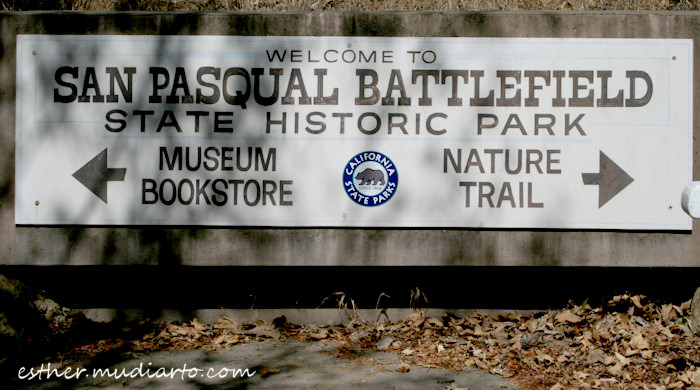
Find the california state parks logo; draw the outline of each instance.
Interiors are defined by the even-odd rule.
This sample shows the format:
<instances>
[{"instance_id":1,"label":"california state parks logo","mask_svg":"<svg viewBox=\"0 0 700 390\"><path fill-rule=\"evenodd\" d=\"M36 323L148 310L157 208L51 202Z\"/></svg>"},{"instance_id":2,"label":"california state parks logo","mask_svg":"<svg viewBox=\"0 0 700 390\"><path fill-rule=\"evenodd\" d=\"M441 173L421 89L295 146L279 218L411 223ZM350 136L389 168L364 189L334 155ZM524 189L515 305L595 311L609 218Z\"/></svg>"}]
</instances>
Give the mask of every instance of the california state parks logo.
<instances>
[{"instance_id":1,"label":"california state parks logo","mask_svg":"<svg viewBox=\"0 0 700 390\"><path fill-rule=\"evenodd\" d=\"M397 189L398 183L398 172L392 161L385 155L381 153L372 151L367 151L358 154L351 159L344 168L343 181L344 188L349 197L356 203L360 205L369 207L378 206L387 202L393 196Z\"/></svg>"}]
</instances>

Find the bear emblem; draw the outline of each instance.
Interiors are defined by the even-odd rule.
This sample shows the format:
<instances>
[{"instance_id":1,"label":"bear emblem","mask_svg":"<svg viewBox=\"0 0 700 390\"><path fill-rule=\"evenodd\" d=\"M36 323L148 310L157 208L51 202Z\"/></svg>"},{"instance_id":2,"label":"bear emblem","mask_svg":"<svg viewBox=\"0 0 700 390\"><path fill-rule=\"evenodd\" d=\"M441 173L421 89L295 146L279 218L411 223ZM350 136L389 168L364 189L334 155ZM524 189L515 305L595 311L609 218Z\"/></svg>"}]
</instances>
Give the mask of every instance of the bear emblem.
<instances>
[{"instance_id":1,"label":"bear emblem","mask_svg":"<svg viewBox=\"0 0 700 390\"><path fill-rule=\"evenodd\" d=\"M357 174L355 177L356 180L363 180L359 185L366 185L368 184L375 185L380 182L383 186L386 183L383 172L379 170L375 170L370 168L366 168L365 170Z\"/></svg>"}]
</instances>

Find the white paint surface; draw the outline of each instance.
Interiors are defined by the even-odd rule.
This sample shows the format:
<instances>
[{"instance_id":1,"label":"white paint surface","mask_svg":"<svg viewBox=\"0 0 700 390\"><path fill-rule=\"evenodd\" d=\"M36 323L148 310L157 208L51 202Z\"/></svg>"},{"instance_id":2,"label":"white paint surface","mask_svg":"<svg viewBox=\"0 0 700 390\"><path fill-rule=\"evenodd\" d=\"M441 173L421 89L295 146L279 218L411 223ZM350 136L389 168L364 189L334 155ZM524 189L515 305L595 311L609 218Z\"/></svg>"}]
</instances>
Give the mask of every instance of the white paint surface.
<instances>
[{"instance_id":1,"label":"white paint surface","mask_svg":"<svg viewBox=\"0 0 700 390\"><path fill-rule=\"evenodd\" d=\"M436 227L691 230L691 219L683 212L678 195L692 177L692 40L604 39L285 37L160 36L77 36L19 35L17 45L16 224L155 225ZM198 81L197 71L206 67L220 68L219 87L227 68L264 68L262 95L269 96L272 86L269 68L281 69L279 100L267 107L256 103L252 92L245 108L225 102L222 95L217 103L149 103L154 85L150 67L163 67L170 72L169 87L159 93L164 98L170 94L178 66L183 68L190 96L211 94L212 90ZM143 179L220 183L238 180L276 183L275 206L268 197L249 207L239 192L236 206L230 184L225 205L213 205L211 186L199 204L143 204ZM266 171L178 170L159 169L161 147L171 152L175 148L259 148L265 155L275 149L275 169ZM395 195L383 205L368 207L353 202L343 189L343 170L354 155L375 150L391 158L399 178ZM135 67L131 103L119 95L119 102L57 103L53 94L70 95L70 88L58 84L56 73L61 66L77 67L79 77L59 76L63 83L75 83L81 96L87 67L94 67L102 96L110 93L108 67L124 68ZM106 204L71 175L106 148L109 168L126 168L125 181L110 181ZM584 185L582 174L599 172L601 151L634 180L601 206L598 185ZM635 82L635 96L631 96L628 71L647 73L654 86L650 100L641 107L571 107L573 97L614 98L620 90L624 99L641 98L648 90L642 79ZM338 104L299 104L300 91L291 92L295 104L282 104L294 68L298 68L310 98L319 97L316 69L326 69L321 97L338 90ZM377 72L380 101L371 105L356 105L356 98L373 94L371 88L360 90L359 68ZM395 105L381 105L389 89L392 70L399 70L410 105L396 105L400 90L390 91ZM512 175L505 170L504 152L529 154L535 162ZM108 132L106 114L113 110L124 110L130 122L122 132ZM531 87L524 71L546 71L550 79L535 78L537 105L526 106ZM412 79L412 71L437 70L437 78L426 76L431 105L421 105L423 76ZM484 71L476 93L474 73L452 85L453 77L440 78L449 70ZM213 132L214 112L234 113L221 119L231 121L232 133ZM155 132L164 110L172 110L183 132L170 127ZM477 119L479 115L497 115L499 126L478 132ZM493 106L470 106L470 98L487 96L493 90ZM383 122L375 134L365 134L357 126L362 114L365 128L374 128L374 114ZM480 181L494 186L494 196L480 198L477 193ZM268 111L272 121L287 115L286 134L274 123L266 133ZM454 160L462 149L461 173L456 173L444 150L449 150ZM287 50L286 62L269 61L268 51ZM535 132L536 115L541 122L554 118L553 136L542 126ZM593 79L578 78L578 93L571 76L577 71L593 71ZM511 99L520 93L519 105L498 106L498 98ZM287 181L285 201L293 205L280 206L279 183ZM203 111L199 132L194 132L194 117L186 112ZM526 134L514 125L503 130L511 115L517 115ZM603 96L601 73L610 70L607 96ZM233 96L241 86L241 77L233 76L229 85ZM151 111L142 133L138 110ZM498 76L498 71L519 71L520 79ZM565 120L573 122L582 115L579 125L565 134ZM426 130L426 119L433 114L434 135ZM473 148L479 155L463 173ZM557 71L564 71L560 91L555 84ZM462 106L447 105L450 97L462 98ZM566 100L563 108L552 103L558 94ZM400 122L406 117L405 131L387 124ZM368 61L349 61L361 52ZM310 114L313 121L326 123L325 129L305 119ZM290 50L298 50L295 61L289 62ZM216 77L209 73L202 80L210 83ZM294 119L297 113L300 123L296 133ZM549 174L545 162L549 150ZM468 208L466 188L471 190ZM181 87L174 95L185 95Z\"/></svg>"}]
</instances>

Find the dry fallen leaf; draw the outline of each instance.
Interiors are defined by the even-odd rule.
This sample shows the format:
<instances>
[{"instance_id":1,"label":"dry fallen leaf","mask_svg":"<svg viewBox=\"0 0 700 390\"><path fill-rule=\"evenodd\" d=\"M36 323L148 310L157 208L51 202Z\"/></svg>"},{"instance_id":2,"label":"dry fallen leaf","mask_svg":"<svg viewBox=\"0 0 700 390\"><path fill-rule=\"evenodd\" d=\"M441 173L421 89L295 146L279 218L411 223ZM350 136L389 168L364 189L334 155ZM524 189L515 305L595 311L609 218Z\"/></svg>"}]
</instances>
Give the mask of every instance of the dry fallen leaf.
<instances>
[{"instance_id":1,"label":"dry fallen leaf","mask_svg":"<svg viewBox=\"0 0 700 390\"><path fill-rule=\"evenodd\" d=\"M650 348L650 345L648 341L644 339L641 335L635 335L630 339L629 344L633 349L642 350L646 350Z\"/></svg>"},{"instance_id":2,"label":"dry fallen leaf","mask_svg":"<svg viewBox=\"0 0 700 390\"><path fill-rule=\"evenodd\" d=\"M601 363L605 364L605 355L602 350L598 349L591 349L588 353L587 360L583 363L588 365L596 363Z\"/></svg>"},{"instance_id":3,"label":"dry fallen leaf","mask_svg":"<svg viewBox=\"0 0 700 390\"><path fill-rule=\"evenodd\" d=\"M692 303L692 299L689 300L684 302L680 305L681 312L682 311L688 311L691 307Z\"/></svg>"},{"instance_id":4,"label":"dry fallen leaf","mask_svg":"<svg viewBox=\"0 0 700 390\"><path fill-rule=\"evenodd\" d=\"M690 371L688 374L689 379L692 383L692 384L696 386L700 386L700 372L697 368L693 371Z\"/></svg>"},{"instance_id":5,"label":"dry fallen leaf","mask_svg":"<svg viewBox=\"0 0 700 390\"><path fill-rule=\"evenodd\" d=\"M208 327L207 325L201 322L196 318L194 318L191 322L191 324L193 328L196 332L201 332L205 331Z\"/></svg>"},{"instance_id":6,"label":"dry fallen leaf","mask_svg":"<svg viewBox=\"0 0 700 390\"><path fill-rule=\"evenodd\" d=\"M635 306L640 309L643 309L643 307L641 303L641 300L646 297L642 295L635 295L630 298L630 300L634 305Z\"/></svg>"},{"instance_id":7,"label":"dry fallen leaf","mask_svg":"<svg viewBox=\"0 0 700 390\"><path fill-rule=\"evenodd\" d=\"M223 317L219 319L212 325L212 328L219 329L226 329L236 331L238 330L238 326L236 321L228 317Z\"/></svg>"},{"instance_id":8,"label":"dry fallen leaf","mask_svg":"<svg viewBox=\"0 0 700 390\"><path fill-rule=\"evenodd\" d=\"M255 327L245 332L245 334L256 336L263 337L271 338L277 340L279 339L281 335L279 331L271 326L269 325L263 324Z\"/></svg>"},{"instance_id":9,"label":"dry fallen leaf","mask_svg":"<svg viewBox=\"0 0 700 390\"><path fill-rule=\"evenodd\" d=\"M618 352L615 352L615 356L619 362L622 366L626 366L630 364L631 361L624 356Z\"/></svg>"},{"instance_id":10,"label":"dry fallen leaf","mask_svg":"<svg viewBox=\"0 0 700 390\"><path fill-rule=\"evenodd\" d=\"M582 318L572 313L571 311L567 310L555 316L555 321L559 322L560 323L578 323L582 321Z\"/></svg>"},{"instance_id":11,"label":"dry fallen leaf","mask_svg":"<svg viewBox=\"0 0 700 390\"><path fill-rule=\"evenodd\" d=\"M259 376L263 378L276 374L280 372L280 370L272 368L266 367L264 368L262 368L258 373Z\"/></svg>"},{"instance_id":12,"label":"dry fallen leaf","mask_svg":"<svg viewBox=\"0 0 700 390\"><path fill-rule=\"evenodd\" d=\"M310 338L314 340L320 340L325 339L328 337L329 333L328 329L324 328L320 329L316 332L311 332L309 335Z\"/></svg>"},{"instance_id":13,"label":"dry fallen leaf","mask_svg":"<svg viewBox=\"0 0 700 390\"><path fill-rule=\"evenodd\" d=\"M537 361L542 363L546 363L550 364L554 362L554 360L550 355L542 353L537 355L536 358Z\"/></svg>"},{"instance_id":14,"label":"dry fallen leaf","mask_svg":"<svg viewBox=\"0 0 700 390\"><path fill-rule=\"evenodd\" d=\"M674 309L672 304L663 304L661 308L661 314L663 322L667 323L671 320L676 317Z\"/></svg>"},{"instance_id":15,"label":"dry fallen leaf","mask_svg":"<svg viewBox=\"0 0 700 390\"><path fill-rule=\"evenodd\" d=\"M574 370L573 375L575 379L581 381L585 379L591 375L587 373L582 371L578 371Z\"/></svg>"},{"instance_id":16,"label":"dry fallen leaf","mask_svg":"<svg viewBox=\"0 0 700 390\"><path fill-rule=\"evenodd\" d=\"M443 387L448 390L471 390L470 388L460 387L459 387L455 385L448 385Z\"/></svg>"},{"instance_id":17,"label":"dry fallen leaf","mask_svg":"<svg viewBox=\"0 0 700 390\"><path fill-rule=\"evenodd\" d=\"M623 364L619 362L618 363L612 366L607 367L607 371L612 375L616 377L618 377L622 375L622 372Z\"/></svg>"},{"instance_id":18,"label":"dry fallen leaf","mask_svg":"<svg viewBox=\"0 0 700 390\"><path fill-rule=\"evenodd\" d=\"M401 373L405 373L411 370L409 365L405 363L401 363L396 367L396 371L397 371Z\"/></svg>"},{"instance_id":19,"label":"dry fallen leaf","mask_svg":"<svg viewBox=\"0 0 700 390\"><path fill-rule=\"evenodd\" d=\"M475 359L475 363L478 368L488 371L490 367L489 366L487 363L480 359Z\"/></svg>"}]
</instances>

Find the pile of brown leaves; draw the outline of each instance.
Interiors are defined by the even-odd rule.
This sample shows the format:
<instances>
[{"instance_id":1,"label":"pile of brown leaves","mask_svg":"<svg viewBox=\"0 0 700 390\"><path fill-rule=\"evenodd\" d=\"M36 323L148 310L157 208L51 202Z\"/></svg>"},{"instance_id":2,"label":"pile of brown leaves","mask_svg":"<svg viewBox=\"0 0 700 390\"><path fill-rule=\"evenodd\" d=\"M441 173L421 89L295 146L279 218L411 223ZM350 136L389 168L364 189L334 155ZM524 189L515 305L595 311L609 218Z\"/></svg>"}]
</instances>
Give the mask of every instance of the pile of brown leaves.
<instances>
[{"instance_id":1,"label":"pile of brown leaves","mask_svg":"<svg viewBox=\"0 0 700 390\"><path fill-rule=\"evenodd\" d=\"M133 351L200 349L212 351L254 341L295 339L338 343L337 356L351 359L362 351L371 349L397 352L404 364L458 370L474 367L508 378L519 387L537 389L687 389L700 388L700 338L694 335L686 318L690 308L690 301L679 305L646 303L644 296L621 295L614 298L602 307L592 308L587 304L528 315L475 313L464 317L446 314L439 318L427 317L424 312L416 312L398 323L354 321L343 325L314 326L290 324L284 317L276 318L271 325L263 322L241 323L225 316L212 324L205 324L195 319L188 324L159 323L155 330L130 341L102 342L100 350L127 347ZM73 349L73 359L96 349L93 345Z\"/></svg>"},{"instance_id":2,"label":"pile of brown leaves","mask_svg":"<svg viewBox=\"0 0 700 390\"><path fill-rule=\"evenodd\" d=\"M616 296L607 306L593 309L586 304L561 310L526 316L508 315L491 316L479 313L463 318L443 316L442 323L416 312L395 333L402 344L400 352L409 363L459 369L465 366L473 366L510 378L525 388L563 389L580 388L669 389L695 388L700 385L700 339L693 335L684 316L690 307L690 300L680 306L643 304L643 296Z\"/></svg>"}]
</instances>

